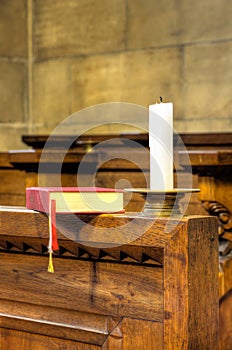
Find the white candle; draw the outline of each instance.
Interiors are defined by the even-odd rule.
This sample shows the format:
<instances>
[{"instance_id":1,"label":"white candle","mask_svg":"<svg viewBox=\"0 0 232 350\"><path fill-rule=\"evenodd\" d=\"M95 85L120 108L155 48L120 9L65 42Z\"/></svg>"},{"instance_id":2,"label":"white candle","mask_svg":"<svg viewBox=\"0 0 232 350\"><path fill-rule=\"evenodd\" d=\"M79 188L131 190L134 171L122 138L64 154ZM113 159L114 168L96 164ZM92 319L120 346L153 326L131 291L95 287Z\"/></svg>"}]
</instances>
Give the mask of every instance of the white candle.
<instances>
[{"instance_id":1,"label":"white candle","mask_svg":"<svg viewBox=\"0 0 232 350\"><path fill-rule=\"evenodd\" d=\"M150 158L150 190L169 190L173 189L173 103L164 103L160 102L149 106L149 136Z\"/></svg>"}]
</instances>

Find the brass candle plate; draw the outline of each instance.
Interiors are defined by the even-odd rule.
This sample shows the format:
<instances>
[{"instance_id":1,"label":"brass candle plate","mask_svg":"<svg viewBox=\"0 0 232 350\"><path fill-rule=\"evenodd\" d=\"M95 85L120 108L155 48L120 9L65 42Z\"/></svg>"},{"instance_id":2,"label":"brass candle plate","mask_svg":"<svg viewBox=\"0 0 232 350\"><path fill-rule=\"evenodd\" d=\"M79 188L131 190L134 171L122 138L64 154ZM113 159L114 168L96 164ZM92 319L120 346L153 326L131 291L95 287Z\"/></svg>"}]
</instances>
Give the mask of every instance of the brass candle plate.
<instances>
[{"instance_id":1,"label":"brass candle plate","mask_svg":"<svg viewBox=\"0 0 232 350\"><path fill-rule=\"evenodd\" d=\"M143 210L141 214L145 216L162 216L166 217L171 216L178 216L182 215L179 202L181 198L183 198L185 194L189 193L198 192L201 190L199 189L192 189L184 188L186 189L179 188L168 190L152 190L145 188L127 188L123 190L126 192L137 193L141 195L145 199L145 204Z\"/></svg>"}]
</instances>

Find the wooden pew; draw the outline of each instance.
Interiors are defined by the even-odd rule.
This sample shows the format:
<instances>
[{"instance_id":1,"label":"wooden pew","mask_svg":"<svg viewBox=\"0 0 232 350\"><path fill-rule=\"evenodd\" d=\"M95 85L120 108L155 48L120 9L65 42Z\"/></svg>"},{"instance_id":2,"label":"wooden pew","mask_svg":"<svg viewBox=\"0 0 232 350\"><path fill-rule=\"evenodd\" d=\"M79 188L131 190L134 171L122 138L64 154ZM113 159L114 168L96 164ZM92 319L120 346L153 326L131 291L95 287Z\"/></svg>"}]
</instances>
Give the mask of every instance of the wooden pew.
<instances>
[{"instance_id":1,"label":"wooden pew","mask_svg":"<svg viewBox=\"0 0 232 350\"><path fill-rule=\"evenodd\" d=\"M71 150L66 154L62 154L62 150L49 150L41 161L41 150L18 150L0 153L0 178L1 182L0 191L0 203L3 205L17 205L21 206L25 205L25 191L26 187L37 186L77 186L77 170L80 163L86 152L83 150ZM90 163L92 167L97 165L98 154L92 152L85 163L87 167ZM79 177L85 179L85 173ZM40 169L39 176L37 175ZM57 174L61 174L58 177Z\"/></svg>"},{"instance_id":2,"label":"wooden pew","mask_svg":"<svg viewBox=\"0 0 232 350\"><path fill-rule=\"evenodd\" d=\"M188 152L193 169L193 176L186 167L186 152L176 143L175 151L176 161L180 166L178 170L183 188L186 178L193 177L193 187L202 189L200 195L193 194L186 210L186 214L212 215L217 217L220 243L220 262L219 273L221 336L223 344L220 349L232 348L232 334L228 330L226 335L222 329L228 329L232 322L228 316L223 317L227 310L232 310L232 252L231 245L232 223L232 197L231 193L232 185L231 171L232 167L232 140L231 133L218 133L214 134L180 134ZM41 150L47 139L47 135L35 136L23 136L24 142L35 149L27 152L9 152L8 157L8 164L13 172L20 174L21 182L20 189L16 195L13 190L10 194L0 193L0 197L8 201L1 201L2 204L25 205L25 186L38 186L37 171L40 159ZM144 167L142 171L130 162L122 161L116 159L102 164L96 175L96 185L112 187L122 178L130 181L133 187L146 187L149 180L149 158L144 159ZM76 170L85 153L90 151L96 143L104 141L109 137L118 137L118 135L99 136L83 136L80 140L73 143L63 162L61 180L63 186L76 185ZM41 176L42 184L50 186L56 183L57 175L53 173L47 174L46 169L59 165L59 150L70 141L65 137L57 137L50 146L50 159L45 165L44 172ZM121 145L117 141L114 148L110 149L111 155L118 155L117 146L126 158L128 153L123 144L123 137L131 139L146 147L148 146L148 135L123 135ZM134 195L127 208L128 211L140 211L145 203L138 195ZM92 153L93 161L97 166L102 163L101 155ZM11 178L7 175L2 183ZM5 175L10 173L4 168ZM17 183L13 180L13 189ZM6 187L1 187L2 192Z\"/></svg>"},{"instance_id":3,"label":"wooden pew","mask_svg":"<svg viewBox=\"0 0 232 350\"><path fill-rule=\"evenodd\" d=\"M199 198L205 210L211 215L217 217L218 221L219 247L219 277L220 281L219 286L220 308L220 349L227 349L232 348L232 149L220 149L216 150L205 150L199 151L193 150L180 152L179 156L181 164L184 166L186 159L189 155L193 171L198 177L198 184L200 190Z\"/></svg>"},{"instance_id":4,"label":"wooden pew","mask_svg":"<svg viewBox=\"0 0 232 350\"><path fill-rule=\"evenodd\" d=\"M55 274L47 273L48 257L47 251L48 237L48 220L47 215L22 208L1 207L0 246L1 263L0 276L0 346L1 350L20 350L25 349L46 350L68 349L89 350L158 350L185 349L210 350L218 348L218 246L216 219L211 217L185 217L180 220L163 218L155 219L130 214L124 215L75 216L57 215L58 235L60 248L54 258Z\"/></svg>"},{"instance_id":5,"label":"wooden pew","mask_svg":"<svg viewBox=\"0 0 232 350\"><path fill-rule=\"evenodd\" d=\"M0 152L0 205L25 205L25 189L27 185L26 182L26 173L16 168L10 161L10 152Z\"/></svg>"},{"instance_id":6,"label":"wooden pew","mask_svg":"<svg viewBox=\"0 0 232 350\"><path fill-rule=\"evenodd\" d=\"M201 191L199 195L199 201L207 214L217 217L218 221L219 247L219 278L220 330L219 349L223 350L232 349L232 133L218 133L212 134L186 135L185 142L193 171L195 182ZM185 172L186 158L186 151L180 151L179 156L179 161ZM190 207L188 213L193 212L194 208ZM197 204L195 195L193 195L196 204Z\"/></svg>"},{"instance_id":7,"label":"wooden pew","mask_svg":"<svg viewBox=\"0 0 232 350\"><path fill-rule=\"evenodd\" d=\"M77 171L81 161L85 158L86 173L82 174L78 174L78 181L81 181L81 186L87 186L89 185L107 187L114 187L119 180L124 179L131 183L135 187L147 187L149 180L149 156L146 157L143 169L139 169L131 162L121 159L116 159L120 155L126 159L130 157L131 151L123 142L127 136L132 140L137 140L140 145L146 145L147 141L147 135L123 135L120 143L117 135L108 135L106 136L83 136L72 145L70 141L71 137L55 137L49 144L46 150L42 152L42 147L46 144L47 136L26 136L22 139L29 145L33 145L33 150L21 150L7 152L8 161L12 168L20 171L25 183L26 187L33 186L76 186L80 184L77 181ZM102 165L105 154L105 149L101 152L92 150L92 147L97 143L107 140L109 138L116 139L108 150L115 159ZM137 211L141 209L140 198L135 195L135 200L130 205L129 210ZM95 172L97 168L95 182L90 184L87 176L90 166ZM17 204L20 205L25 205L25 187L20 187L19 191L21 195ZM13 194L11 199L8 195L8 204L4 200L3 204L15 205ZM0 195L0 201L5 195L5 188L1 188ZM65 145L71 144L70 149L66 150ZM41 162L41 153L44 159Z\"/></svg>"},{"instance_id":8,"label":"wooden pew","mask_svg":"<svg viewBox=\"0 0 232 350\"><path fill-rule=\"evenodd\" d=\"M25 190L24 186L19 185L17 191L15 188L14 174L20 175L23 181L25 186L38 186L38 180L37 176L41 152L45 144L48 152L48 159L45 165L43 175L40 176L40 180L43 184L48 186L56 180L55 168L60 171L59 164L62 163L62 182L63 186L77 185L77 179L76 177L78 165L87 151L90 158L90 152L95 145L110 139L115 141L115 145L109 148L109 152L112 157L122 156L130 158L130 151L126 150L123 141L128 139L133 141L139 145L143 146L148 150L148 134L128 134L123 135L82 135L76 140L74 136L55 136L46 143L48 139L48 135L26 135L22 136L22 140L29 146L33 148L32 150L14 151L6 152L0 155L0 178L4 177L5 186L1 186L0 195L0 200L3 204L16 205L25 205L24 199ZM103 157L95 154L94 162L97 162L96 167L98 170L96 176L96 185L113 187L121 179L131 182L132 187L148 187L149 181L149 158L148 153L144 158L144 167L140 170L134 163L116 159L102 164ZM187 150L203 151L207 149L210 150L227 150L232 149L232 134L228 133L206 134L179 134ZM187 213L201 214L205 214L205 210L202 207L197 194L194 194L191 199ZM175 161L175 165L179 165L178 153L183 147L174 134ZM181 181L182 188L185 184L186 174L186 169L182 173L178 168L178 175ZM134 208L130 206L129 210L140 210L141 206L137 197L133 204ZM193 187L198 187L198 174L193 175ZM68 151L63 160L59 155L59 152L63 152L64 149ZM141 157L139 149L134 148L133 153L138 153L138 158ZM18 203L15 203L15 196L12 194L17 192L18 196ZM5 167L6 157L9 169L7 174ZM8 194L10 188L15 190ZM71 149L66 149L69 144Z\"/></svg>"}]
</instances>

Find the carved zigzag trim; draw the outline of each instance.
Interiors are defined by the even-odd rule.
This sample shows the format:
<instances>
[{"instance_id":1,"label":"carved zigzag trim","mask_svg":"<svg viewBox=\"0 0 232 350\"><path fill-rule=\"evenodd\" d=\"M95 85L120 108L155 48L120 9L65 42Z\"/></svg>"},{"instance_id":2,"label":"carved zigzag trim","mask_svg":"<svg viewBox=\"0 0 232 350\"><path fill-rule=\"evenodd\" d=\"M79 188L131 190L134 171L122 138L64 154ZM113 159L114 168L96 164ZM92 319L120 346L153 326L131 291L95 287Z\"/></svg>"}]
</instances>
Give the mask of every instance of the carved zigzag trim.
<instances>
[{"instance_id":1,"label":"carved zigzag trim","mask_svg":"<svg viewBox=\"0 0 232 350\"><path fill-rule=\"evenodd\" d=\"M68 257L78 259L97 260L99 261L106 260L129 263L142 264L150 264L159 266L163 266L163 252L161 248L139 247L124 246L109 248L104 248L85 246L75 242L61 240L59 243L59 251L55 252L55 256L60 257ZM0 250L7 252L16 252L26 254L31 254L48 255L47 240L43 239L34 239L26 238L23 240L16 237L11 237L7 236L5 239L1 236L0 243Z\"/></svg>"}]
</instances>

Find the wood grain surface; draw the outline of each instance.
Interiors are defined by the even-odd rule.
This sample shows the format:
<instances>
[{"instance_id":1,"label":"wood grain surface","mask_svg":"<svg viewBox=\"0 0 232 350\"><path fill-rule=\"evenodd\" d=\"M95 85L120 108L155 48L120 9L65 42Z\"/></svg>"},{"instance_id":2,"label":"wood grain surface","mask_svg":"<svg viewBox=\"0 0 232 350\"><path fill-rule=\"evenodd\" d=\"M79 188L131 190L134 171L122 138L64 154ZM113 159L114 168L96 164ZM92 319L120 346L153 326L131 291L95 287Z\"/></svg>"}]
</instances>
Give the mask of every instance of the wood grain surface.
<instances>
[{"instance_id":1,"label":"wood grain surface","mask_svg":"<svg viewBox=\"0 0 232 350\"><path fill-rule=\"evenodd\" d=\"M197 216L178 218L149 218L132 214L110 215L106 214L89 216L75 217L64 215L57 216L60 251L54 254L53 261L55 269L55 274L47 273L48 257L46 246L48 239L48 219L46 215L19 207L1 207L0 248L1 265L0 308L1 345L4 350L15 350L15 341L19 349L61 349L143 350L196 349L212 350L218 347L218 257L217 222L215 218ZM118 245L125 236L129 240L124 244Z\"/></svg>"}]
</instances>

